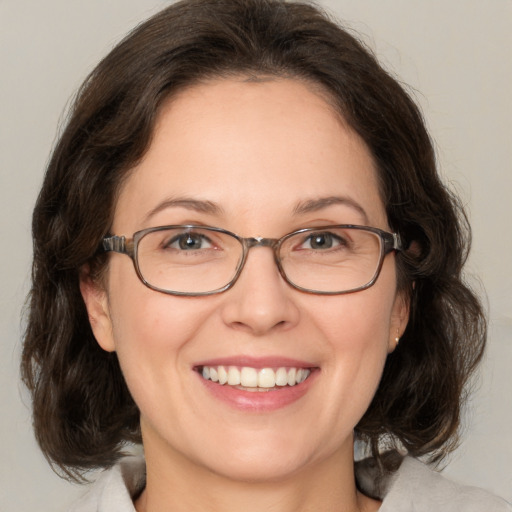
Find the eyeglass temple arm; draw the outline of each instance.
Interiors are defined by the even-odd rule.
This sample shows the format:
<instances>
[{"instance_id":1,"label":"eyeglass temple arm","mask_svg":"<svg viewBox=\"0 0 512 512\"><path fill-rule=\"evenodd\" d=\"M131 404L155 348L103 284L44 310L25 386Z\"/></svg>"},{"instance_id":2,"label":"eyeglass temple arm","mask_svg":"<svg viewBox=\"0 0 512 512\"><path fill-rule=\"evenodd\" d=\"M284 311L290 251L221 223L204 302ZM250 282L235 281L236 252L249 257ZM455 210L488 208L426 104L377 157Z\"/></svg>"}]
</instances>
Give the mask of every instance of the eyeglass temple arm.
<instances>
[{"instance_id":1,"label":"eyeglass temple arm","mask_svg":"<svg viewBox=\"0 0 512 512\"><path fill-rule=\"evenodd\" d=\"M102 243L102 247L105 252L116 252L120 253L125 254L133 258L134 254L133 246L134 248L133 240L129 239L127 240L125 236L118 236L114 235L104 237Z\"/></svg>"},{"instance_id":2,"label":"eyeglass temple arm","mask_svg":"<svg viewBox=\"0 0 512 512\"><path fill-rule=\"evenodd\" d=\"M401 251L403 250L403 246L401 238L399 234L395 233L389 233L389 237L384 238L385 247L385 251L386 253L390 252L394 250L397 251Z\"/></svg>"}]
</instances>

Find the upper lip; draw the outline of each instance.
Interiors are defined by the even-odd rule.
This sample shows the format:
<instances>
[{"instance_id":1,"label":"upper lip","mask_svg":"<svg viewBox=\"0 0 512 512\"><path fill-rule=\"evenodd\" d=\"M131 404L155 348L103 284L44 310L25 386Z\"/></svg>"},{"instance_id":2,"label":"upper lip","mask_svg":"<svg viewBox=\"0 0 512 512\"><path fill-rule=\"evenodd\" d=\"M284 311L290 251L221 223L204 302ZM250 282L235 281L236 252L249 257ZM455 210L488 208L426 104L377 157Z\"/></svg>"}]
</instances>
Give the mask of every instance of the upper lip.
<instances>
[{"instance_id":1,"label":"upper lip","mask_svg":"<svg viewBox=\"0 0 512 512\"><path fill-rule=\"evenodd\" d=\"M293 358L278 356L257 357L242 355L235 355L237 356L222 357L201 361L193 365L196 368L206 366L212 367L219 366L227 366L250 367L258 369L267 368L278 368L282 367L295 368L313 368L318 366L309 361L300 360Z\"/></svg>"}]
</instances>

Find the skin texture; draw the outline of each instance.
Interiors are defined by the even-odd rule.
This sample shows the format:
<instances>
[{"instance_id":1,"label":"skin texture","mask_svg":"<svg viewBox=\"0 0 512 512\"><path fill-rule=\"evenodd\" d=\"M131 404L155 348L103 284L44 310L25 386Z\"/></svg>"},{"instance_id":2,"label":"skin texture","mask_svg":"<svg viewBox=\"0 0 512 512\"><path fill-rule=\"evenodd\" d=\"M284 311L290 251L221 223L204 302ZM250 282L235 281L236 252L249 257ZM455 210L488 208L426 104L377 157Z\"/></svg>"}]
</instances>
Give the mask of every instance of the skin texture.
<instances>
[{"instance_id":1,"label":"skin texture","mask_svg":"<svg viewBox=\"0 0 512 512\"><path fill-rule=\"evenodd\" d=\"M147 488L136 504L139 511L176 510L270 510L289 511L376 510L379 504L357 493L353 475L353 428L366 410L377 387L387 354L394 349L396 336L404 331L409 307L397 292L394 253L387 255L377 284L365 291L329 297L302 293L288 286L279 275L270 248L252 248L244 270L233 288L222 294L205 297L174 297L150 290L137 278L130 257L112 253L105 284L92 283L84 274L81 285L95 336L104 350L116 352L129 387L140 411L148 474ZM130 236L139 229L167 224L194 223L222 227L243 236L279 237L298 228L341 223L365 224L389 230L383 204L378 191L374 163L363 141L354 133L311 86L292 80L247 81L242 78L214 81L188 88L162 108L149 152L124 183L117 202L112 233ZM303 360L319 368L306 394L291 405L269 412L238 410L212 396L193 367L201 361L233 356L288 357ZM297 204L335 195L359 204L365 214L347 203L331 204L312 211L296 213ZM167 200L183 199L215 203L216 211L206 211L188 202L158 208Z\"/></svg>"}]
</instances>

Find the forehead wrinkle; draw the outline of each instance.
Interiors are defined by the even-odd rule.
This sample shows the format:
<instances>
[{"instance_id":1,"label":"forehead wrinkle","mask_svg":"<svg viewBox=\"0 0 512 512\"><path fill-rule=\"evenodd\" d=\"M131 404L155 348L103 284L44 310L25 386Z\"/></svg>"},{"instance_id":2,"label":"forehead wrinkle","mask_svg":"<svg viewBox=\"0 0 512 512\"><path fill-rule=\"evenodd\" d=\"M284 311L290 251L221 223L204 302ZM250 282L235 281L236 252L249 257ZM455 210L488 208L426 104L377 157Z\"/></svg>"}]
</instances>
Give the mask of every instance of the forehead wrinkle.
<instances>
[{"instance_id":1,"label":"forehead wrinkle","mask_svg":"<svg viewBox=\"0 0 512 512\"><path fill-rule=\"evenodd\" d=\"M359 213L363 218L365 223L368 223L368 215L362 206L351 198L336 196L325 197L300 201L296 204L293 210L294 215L299 215L312 212L316 212L332 205L342 205L350 207Z\"/></svg>"}]
</instances>

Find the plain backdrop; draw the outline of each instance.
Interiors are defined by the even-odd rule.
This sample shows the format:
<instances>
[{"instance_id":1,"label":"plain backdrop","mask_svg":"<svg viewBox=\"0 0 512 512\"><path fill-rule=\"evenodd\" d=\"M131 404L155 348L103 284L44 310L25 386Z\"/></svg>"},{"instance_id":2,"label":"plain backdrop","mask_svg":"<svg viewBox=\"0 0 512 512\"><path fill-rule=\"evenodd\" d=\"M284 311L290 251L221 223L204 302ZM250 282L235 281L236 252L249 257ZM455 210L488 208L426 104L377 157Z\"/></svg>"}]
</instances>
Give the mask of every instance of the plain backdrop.
<instances>
[{"instance_id":1,"label":"plain backdrop","mask_svg":"<svg viewBox=\"0 0 512 512\"><path fill-rule=\"evenodd\" d=\"M478 382L478 390L471 401L465 417L466 439L444 472L457 480L487 488L512 501L512 202L512 0L326 0L322 2L350 27L360 32L385 65L406 84L421 105L435 141L442 174L466 202L474 230L474 246L468 269L470 281L479 279L486 288L491 322L489 349ZM31 211L43 177L44 169L68 100L95 63L133 26L168 3L161 0L0 0L0 151L1 287L0 397L3 415L0 424L0 511L60 512L84 489L57 478L39 452L32 433L28 396L19 381L19 359L23 322L21 312L30 282L31 242Z\"/></svg>"}]
</instances>

